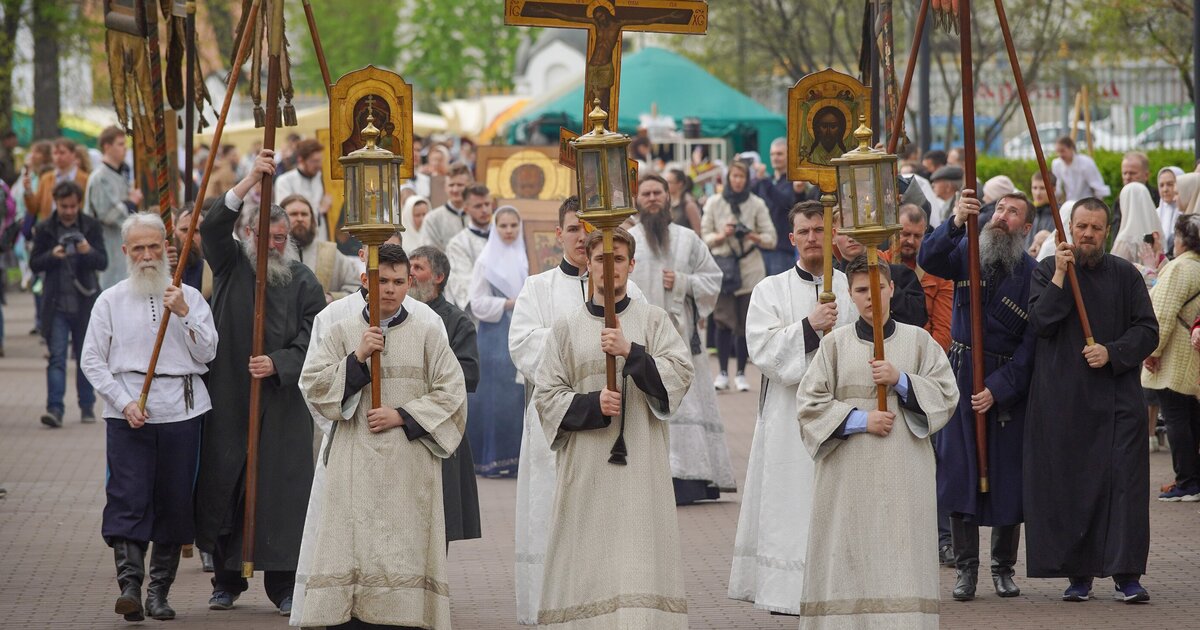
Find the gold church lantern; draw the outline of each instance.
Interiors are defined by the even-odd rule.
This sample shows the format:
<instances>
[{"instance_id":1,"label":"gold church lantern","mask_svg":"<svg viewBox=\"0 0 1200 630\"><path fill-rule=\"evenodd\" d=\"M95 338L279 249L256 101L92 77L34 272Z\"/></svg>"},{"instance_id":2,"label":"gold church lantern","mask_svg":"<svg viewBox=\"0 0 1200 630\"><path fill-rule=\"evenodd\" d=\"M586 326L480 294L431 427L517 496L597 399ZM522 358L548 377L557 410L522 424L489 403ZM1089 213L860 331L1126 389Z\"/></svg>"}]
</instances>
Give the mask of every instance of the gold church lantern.
<instances>
[{"instance_id":1,"label":"gold church lantern","mask_svg":"<svg viewBox=\"0 0 1200 630\"><path fill-rule=\"evenodd\" d=\"M375 120L373 112L368 111L367 125L360 133L366 146L338 159L344 170L345 192L345 230L367 245L380 245L393 235L396 230L404 230L401 220L401 186L400 167L405 159L379 146L377 142L380 132L373 124Z\"/></svg>"},{"instance_id":2,"label":"gold church lantern","mask_svg":"<svg viewBox=\"0 0 1200 630\"><path fill-rule=\"evenodd\" d=\"M859 143L858 147L829 162L836 167L840 215L838 231L870 247L878 246L900 229L898 221L898 198L896 193L897 171L897 156L869 147L872 133L865 123L865 117L860 117L860 124L854 135Z\"/></svg>"},{"instance_id":3,"label":"gold church lantern","mask_svg":"<svg viewBox=\"0 0 1200 630\"><path fill-rule=\"evenodd\" d=\"M600 106L599 99L595 99L593 109L588 117L592 127L591 131L571 141L576 153L576 171L580 205L579 218L598 228L616 228L626 219L636 213L632 197L626 155L631 139L624 134L606 129L608 115Z\"/></svg>"}]
</instances>

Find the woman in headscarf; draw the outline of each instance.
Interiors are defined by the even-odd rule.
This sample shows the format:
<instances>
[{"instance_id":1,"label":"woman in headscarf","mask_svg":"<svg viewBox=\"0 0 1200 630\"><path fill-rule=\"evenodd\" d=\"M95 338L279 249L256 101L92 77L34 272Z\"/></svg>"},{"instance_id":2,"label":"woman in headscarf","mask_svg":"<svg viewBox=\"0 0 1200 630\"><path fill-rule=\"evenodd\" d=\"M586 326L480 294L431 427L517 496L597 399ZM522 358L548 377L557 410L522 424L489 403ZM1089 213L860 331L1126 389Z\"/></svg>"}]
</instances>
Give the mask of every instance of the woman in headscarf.
<instances>
[{"instance_id":1,"label":"woman in headscarf","mask_svg":"<svg viewBox=\"0 0 1200 630\"><path fill-rule=\"evenodd\" d=\"M1123 187L1119 195L1119 202L1123 215L1119 231L1114 238L1111 253L1132 263L1140 264L1141 260L1139 253L1146 241L1144 239L1146 235L1158 234L1160 238L1166 234L1162 232L1154 204L1147 187L1139 182L1131 182ZM1144 276L1147 270L1143 270Z\"/></svg>"},{"instance_id":2,"label":"woman in headscarf","mask_svg":"<svg viewBox=\"0 0 1200 630\"><path fill-rule=\"evenodd\" d=\"M524 389L508 350L509 329L515 302L529 273L528 256L522 232L522 221L518 212L513 206L502 206L495 212L488 240L474 267L470 289L470 311L480 320L477 337L481 378L476 392L469 395L469 405L467 429L474 457L476 474L489 477L516 477L522 435L525 398Z\"/></svg>"},{"instance_id":3,"label":"woman in headscarf","mask_svg":"<svg viewBox=\"0 0 1200 630\"><path fill-rule=\"evenodd\" d=\"M1052 257L1057 247L1057 236L1056 230L1051 232L1043 241L1040 248L1035 256L1036 260L1040 261L1048 257ZM1069 229L1071 212L1075 201L1069 200L1061 203L1059 207L1059 213L1062 224L1065 229L1067 242L1071 242L1070 227Z\"/></svg>"},{"instance_id":4,"label":"woman in headscarf","mask_svg":"<svg viewBox=\"0 0 1200 630\"><path fill-rule=\"evenodd\" d=\"M404 249L409 253L419 247L429 244L422 233L423 222L430 209L429 201L424 197L414 194L406 199L402 208L402 223L406 229L402 237Z\"/></svg>"},{"instance_id":5,"label":"woman in headscarf","mask_svg":"<svg viewBox=\"0 0 1200 630\"><path fill-rule=\"evenodd\" d=\"M736 388L740 391L750 391L744 373L748 357L745 328L751 294L756 284L767 276L760 248L770 250L776 245L776 231L765 202L749 191L749 169L743 162L735 161L729 167L726 184L721 194L711 196L705 204L702 220L702 237L722 269L724 278L714 315L717 331L716 337L720 372L714 383L716 389L723 390L729 387L728 362L731 357L737 357Z\"/></svg>"}]
</instances>

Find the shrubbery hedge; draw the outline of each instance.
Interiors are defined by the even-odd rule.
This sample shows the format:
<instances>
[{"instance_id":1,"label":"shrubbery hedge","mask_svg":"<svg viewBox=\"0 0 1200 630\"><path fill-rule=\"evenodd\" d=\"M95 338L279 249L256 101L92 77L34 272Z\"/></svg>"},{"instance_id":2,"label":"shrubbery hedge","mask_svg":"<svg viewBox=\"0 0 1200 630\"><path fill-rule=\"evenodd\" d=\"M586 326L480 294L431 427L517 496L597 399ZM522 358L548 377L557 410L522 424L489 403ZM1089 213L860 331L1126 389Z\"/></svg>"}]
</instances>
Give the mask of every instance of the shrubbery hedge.
<instances>
[{"instance_id":1,"label":"shrubbery hedge","mask_svg":"<svg viewBox=\"0 0 1200 630\"><path fill-rule=\"evenodd\" d=\"M1028 192L1032 176L1037 170L1037 160L1010 159L980 154L977 158L977 177L984 182L994 176L1003 174L1011 178L1019 189ZM1146 152L1150 160L1150 186L1157 186L1157 172L1162 168L1168 166L1178 166L1186 172L1193 172L1196 162L1192 152L1184 150L1157 149ZM1110 202L1118 195L1122 185L1120 164L1124 153L1111 151L1098 150L1092 156L1106 182L1113 192ZM1052 152L1045 156L1047 160L1047 167L1056 156Z\"/></svg>"}]
</instances>

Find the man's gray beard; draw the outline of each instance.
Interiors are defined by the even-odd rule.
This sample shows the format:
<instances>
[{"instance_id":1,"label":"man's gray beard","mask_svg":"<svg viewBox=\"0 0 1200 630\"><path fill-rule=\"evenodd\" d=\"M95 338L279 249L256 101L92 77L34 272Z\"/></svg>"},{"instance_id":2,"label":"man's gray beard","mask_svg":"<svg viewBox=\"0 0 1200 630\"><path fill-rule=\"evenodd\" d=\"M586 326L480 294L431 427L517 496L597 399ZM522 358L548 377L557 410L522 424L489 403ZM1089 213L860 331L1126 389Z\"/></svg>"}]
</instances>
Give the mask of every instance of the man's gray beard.
<instances>
[{"instance_id":1,"label":"man's gray beard","mask_svg":"<svg viewBox=\"0 0 1200 630\"><path fill-rule=\"evenodd\" d=\"M662 256L663 252L669 250L670 244L670 237L669 230L672 220L670 212L666 207L655 213L644 211L640 211L640 221L647 239L648 244L652 252L657 256Z\"/></svg>"},{"instance_id":2,"label":"man's gray beard","mask_svg":"<svg viewBox=\"0 0 1200 630\"><path fill-rule=\"evenodd\" d=\"M291 239L299 249L307 248L316 238L316 226L311 226L301 235L297 235L294 230L291 235Z\"/></svg>"},{"instance_id":3,"label":"man's gray beard","mask_svg":"<svg viewBox=\"0 0 1200 630\"><path fill-rule=\"evenodd\" d=\"M1025 253L1024 235L1014 232L1003 231L995 229L989 225L980 232L980 258L981 268L986 269L994 266L1002 270L1006 273L1011 273L1022 259Z\"/></svg>"},{"instance_id":4,"label":"man's gray beard","mask_svg":"<svg viewBox=\"0 0 1200 630\"><path fill-rule=\"evenodd\" d=\"M1085 254L1081 249L1077 248L1075 255L1080 265L1086 268L1096 268L1101 262L1105 253L1102 248L1097 247L1091 254Z\"/></svg>"},{"instance_id":5,"label":"man's gray beard","mask_svg":"<svg viewBox=\"0 0 1200 630\"><path fill-rule=\"evenodd\" d=\"M131 257L127 256L127 268L130 280L135 292L141 295L149 297L162 297L171 279L168 274L166 259L159 259L148 265L142 266Z\"/></svg>"},{"instance_id":6,"label":"man's gray beard","mask_svg":"<svg viewBox=\"0 0 1200 630\"><path fill-rule=\"evenodd\" d=\"M413 280L410 284L408 295L423 303L428 303L436 299L438 292L436 284L432 281L420 282Z\"/></svg>"},{"instance_id":7,"label":"man's gray beard","mask_svg":"<svg viewBox=\"0 0 1200 630\"><path fill-rule=\"evenodd\" d=\"M293 273L290 263L299 261L299 252L293 240L289 237L288 243L283 254L272 248L268 251L267 266L267 277L269 286L284 286L292 281ZM257 244L255 239L244 239L242 243L244 254L252 266L257 267Z\"/></svg>"}]
</instances>

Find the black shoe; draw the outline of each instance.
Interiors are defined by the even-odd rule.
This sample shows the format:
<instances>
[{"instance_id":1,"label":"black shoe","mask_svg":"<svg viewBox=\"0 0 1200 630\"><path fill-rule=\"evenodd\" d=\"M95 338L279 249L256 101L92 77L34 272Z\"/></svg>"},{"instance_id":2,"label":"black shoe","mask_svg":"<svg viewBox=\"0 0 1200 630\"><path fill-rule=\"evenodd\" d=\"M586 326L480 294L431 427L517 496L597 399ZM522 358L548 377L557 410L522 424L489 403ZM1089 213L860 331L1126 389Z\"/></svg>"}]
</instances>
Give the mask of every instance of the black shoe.
<instances>
[{"instance_id":1,"label":"black shoe","mask_svg":"<svg viewBox=\"0 0 1200 630\"><path fill-rule=\"evenodd\" d=\"M121 592L114 605L114 612L122 615L126 621L144 621L143 608L141 601L141 588L145 575L145 565L144 561L145 549L137 542L124 539L115 539L113 543L114 557L117 570L117 579Z\"/></svg>"},{"instance_id":2,"label":"black shoe","mask_svg":"<svg viewBox=\"0 0 1200 630\"><path fill-rule=\"evenodd\" d=\"M215 569L212 554L202 551L199 554L202 562L202 571L206 573L213 573Z\"/></svg>"},{"instance_id":3,"label":"black shoe","mask_svg":"<svg viewBox=\"0 0 1200 630\"><path fill-rule=\"evenodd\" d=\"M97 422L92 408L81 409L81 422L85 424L89 424Z\"/></svg>"},{"instance_id":4,"label":"black shoe","mask_svg":"<svg viewBox=\"0 0 1200 630\"><path fill-rule=\"evenodd\" d=\"M996 594L1000 597L1005 598L1017 597L1021 593L1020 589L1014 582L1012 573L1005 573L997 574L993 573L993 580Z\"/></svg>"},{"instance_id":5,"label":"black shoe","mask_svg":"<svg viewBox=\"0 0 1200 630\"><path fill-rule=\"evenodd\" d=\"M42 424L52 428L62 428L62 412L52 409L48 409L40 418Z\"/></svg>"},{"instance_id":6,"label":"black shoe","mask_svg":"<svg viewBox=\"0 0 1200 630\"><path fill-rule=\"evenodd\" d=\"M957 601L970 601L975 598L978 573L977 568L959 569L956 583L952 593L953 599Z\"/></svg>"},{"instance_id":7,"label":"black shoe","mask_svg":"<svg viewBox=\"0 0 1200 630\"><path fill-rule=\"evenodd\" d=\"M164 545L155 543L152 550L149 573L150 581L147 591L145 606L146 612L151 618L158 620L167 620L174 619L176 615L175 611L169 606L167 599L170 587L174 581L180 557L181 545Z\"/></svg>"},{"instance_id":8,"label":"black shoe","mask_svg":"<svg viewBox=\"0 0 1200 630\"><path fill-rule=\"evenodd\" d=\"M235 601L239 598L240 594L236 594L221 590L215 590L209 601L209 610L231 610Z\"/></svg>"},{"instance_id":9,"label":"black shoe","mask_svg":"<svg viewBox=\"0 0 1200 630\"><path fill-rule=\"evenodd\" d=\"M282 616L290 616L292 609L292 596L285 596L281 601L278 608L278 613Z\"/></svg>"},{"instance_id":10,"label":"black shoe","mask_svg":"<svg viewBox=\"0 0 1200 630\"><path fill-rule=\"evenodd\" d=\"M942 544L939 549L939 561L941 565L951 567L955 566L955 560L952 545L948 544Z\"/></svg>"}]
</instances>

